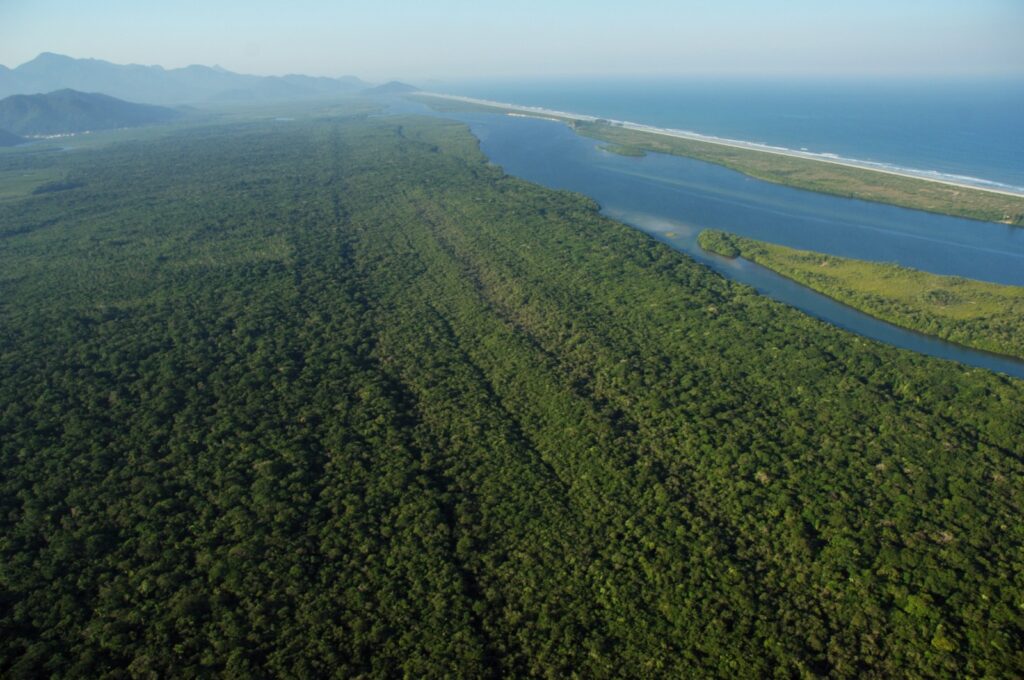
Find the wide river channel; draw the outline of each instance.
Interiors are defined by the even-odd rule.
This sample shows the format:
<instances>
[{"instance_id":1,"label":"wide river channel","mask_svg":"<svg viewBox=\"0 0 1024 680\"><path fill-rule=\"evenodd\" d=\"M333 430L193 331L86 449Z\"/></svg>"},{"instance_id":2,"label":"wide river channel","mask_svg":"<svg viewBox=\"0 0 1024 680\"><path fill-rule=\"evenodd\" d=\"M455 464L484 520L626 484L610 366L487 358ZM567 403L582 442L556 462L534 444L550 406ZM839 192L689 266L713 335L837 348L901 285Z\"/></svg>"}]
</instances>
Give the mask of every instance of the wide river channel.
<instances>
[{"instance_id":1,"label":"wide river channel","mask_svg":"<svg viewBox=\"0 0 1024 680\"><path fill-rule=\"evenodd\" d=\"M768 183L719 166L685 158L660 154L629 158L602 150L603 142L580 136L560 122L487 113L444 113L443 117L461 120L479 138L483 152L509 174L552 188L578 192L598 201L605 215L644 231L725 276L841 328L881 342L929 355L1024 378L1024 361L974 350L882 322L748 261L725 259L703 251L695 240L702 229L715 228L774 243L846 257L897 263L925 271L1024 286L1024 228L960 219L862 201L834 197ZM406 101L393 107L391 112L437 115L425 106Z\"/></svg>"}]
</instances>

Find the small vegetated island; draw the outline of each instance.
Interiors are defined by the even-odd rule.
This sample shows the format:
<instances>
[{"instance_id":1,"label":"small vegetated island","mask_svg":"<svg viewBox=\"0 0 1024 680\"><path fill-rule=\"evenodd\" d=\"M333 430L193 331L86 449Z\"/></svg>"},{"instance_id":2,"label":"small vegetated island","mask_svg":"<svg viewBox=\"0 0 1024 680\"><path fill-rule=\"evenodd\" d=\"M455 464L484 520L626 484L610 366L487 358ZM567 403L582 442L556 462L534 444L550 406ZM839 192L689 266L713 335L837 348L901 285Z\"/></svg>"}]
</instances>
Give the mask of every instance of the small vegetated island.
<instances>
[{"instance_id":1,"label":"small vegetated island","mask_svg":"<svg viewBox=\"0 0 1024 680\"><path fill-rule=\"evenodd\" d=\"M450 111L473 110L537 116L566 122L579 134L607 142L606 150L630 156L640 155L648 151L683 156L721 165L762 180L827 194L878 202L942 214L1020 226L1024 225L1024 196L938 181L796 155L761 150L725 143L684 137L644 126L625 126L592 117L455 97L418 93L414 97L437 109Z\"/></svg>"},{"instance_id":2,"label":"small vegetated island","mask_svg":"<svg viewBox=\"0 0 1024 680\"><path fill-rule=\"evenodd\" d=\"M897 325L978 349L1024 358L1024 287L1001 285L952 276L942 276L889 263L878 263L789 248L715 230L704 230L699 236L699 244L706 250L728 257L743 257L864 312Z\"/></svg>"},{"instance_id":3,"label":"small vegetated island","mask_svg":"<svg viewBox=\"0 0 1024 680\"><path fill-rule=\"evenodd\" d=\"M602 217L591 200L513 179L489 164L464 125L431 119L336 115L282 123L241 121L74 152L1 153L0 270L0 675L6 678L232 677L723 677L1016 677L1023 671L1024 382L895 349L836 329L737 285L634 229ZM76 185L35 192L62 177Z\"/></svg>"}]
</instances>

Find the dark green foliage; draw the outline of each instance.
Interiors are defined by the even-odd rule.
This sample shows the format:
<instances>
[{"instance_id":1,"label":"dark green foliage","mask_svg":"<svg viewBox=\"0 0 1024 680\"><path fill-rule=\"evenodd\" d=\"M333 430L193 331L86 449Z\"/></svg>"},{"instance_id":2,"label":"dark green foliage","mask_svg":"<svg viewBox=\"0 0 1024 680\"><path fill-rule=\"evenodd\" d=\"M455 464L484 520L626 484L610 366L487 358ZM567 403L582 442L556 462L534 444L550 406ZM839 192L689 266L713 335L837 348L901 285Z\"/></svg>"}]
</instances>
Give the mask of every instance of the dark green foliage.
<instances>
[{"instance_id":1,"label":"dark green foliage","mask_svg":"<svg viewBox=\"0 0 1024 680\"><path fill-rule=\"evenodd\" d=\"M485 162L464 127L434 121L378 119L218 128L85 153L0 163L63 164L85 187L7 202L0 218L0 519L1 673L8 677L514 676L573 677L1009 676L1022 671L1022 384L881 346L823 325L722 279L651 239L600 217L591 201L516 181Z\"/></svg>"},{"instance_id":2,"label":"dark green foliage","mask_svg":"<svg viewBox=\"0 0 1024 680\"><path fill-rule=\"evenodd\" d=\"M84 182L70 178L63 179L44 183L33 189L31 193L35 195L64 191L78 188L84 185Z\"/></svg>"},{"instance_id":3,"label":"dark green foliage","mask_svg":"<svg viewBox=\"0 0 1024 680\"><path fill-rule=\"evenodd\" d=\"M735 235L718 230L708 230L702 230L698 236L698 243L703 249L728 258L736 258L741 256L741 252L737 244Z\"/></svg>"}]
</instances>

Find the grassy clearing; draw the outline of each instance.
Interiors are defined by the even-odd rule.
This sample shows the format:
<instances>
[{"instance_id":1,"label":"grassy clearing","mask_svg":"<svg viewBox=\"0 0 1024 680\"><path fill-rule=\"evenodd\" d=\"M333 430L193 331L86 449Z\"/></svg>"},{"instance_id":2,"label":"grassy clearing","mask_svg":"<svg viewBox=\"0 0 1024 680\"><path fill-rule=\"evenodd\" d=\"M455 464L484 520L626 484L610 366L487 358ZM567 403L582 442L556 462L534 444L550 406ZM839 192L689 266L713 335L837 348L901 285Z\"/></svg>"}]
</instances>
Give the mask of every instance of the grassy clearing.
<instances>
[{"instance_id":1,"label":"grassy clearing","mask_svg":"<svg viewBox=\"0 0 1024 680\"><path fill-rule=\"evenodd\" d=\"M1024 358L1024 288L983 282L952 276L941 276L892 264L871 262L788 248L713 230L700 233L699 242L704 249L729 257L741 256L855 308L900 326L975 348Z\"/></svg>"}]
</instances>

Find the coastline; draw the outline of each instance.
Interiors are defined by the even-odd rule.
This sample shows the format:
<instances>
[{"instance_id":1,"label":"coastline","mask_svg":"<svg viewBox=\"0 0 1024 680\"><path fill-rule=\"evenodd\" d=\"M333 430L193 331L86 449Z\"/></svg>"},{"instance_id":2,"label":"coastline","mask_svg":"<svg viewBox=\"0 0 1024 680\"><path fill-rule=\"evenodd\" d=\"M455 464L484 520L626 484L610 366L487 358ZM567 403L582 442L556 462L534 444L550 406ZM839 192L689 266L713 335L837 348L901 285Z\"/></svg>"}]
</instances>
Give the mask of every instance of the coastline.
<instances>
[{"instance_id":1,"label":"coastline","mask_svg":"<svg viewBox=\"0 0 1024 680\"><path fill-rule=\"evenodd\" d=\"M417 92L412 96L438 98L504 111L509 114L568 123L580 122L605 125L639 133L697 142L746 151L763 153L873 172L959 188L1024 199L1024 188L1012 187L980 178L957 178L932 171L909 168L897 168L876 162L774 146L758 143L706 135L690 131L659 127L626 121L600 118L595 116L513 104L462 96L428 92ZM976 179L977 183L968 180Z\"/></svg>"},{"instance_id":2,"label":"coastline","mask_svg":"<svg viewBox=\"0 0 1024 680\"><path fill-rule=\"evenodd\" d=\"M1024 199L1024 188L998 188L986 185L995 183L978 178L979 184L934 176L935 172L908 168L892 168L873 161L867 161L786 148L704 135L697 133L666 128L658 128L634 123L613 121L614 125L639 132L677 138L764 153L797 158L925 181L961 188L977 190Z\"/></svg>"}]
</instances>

